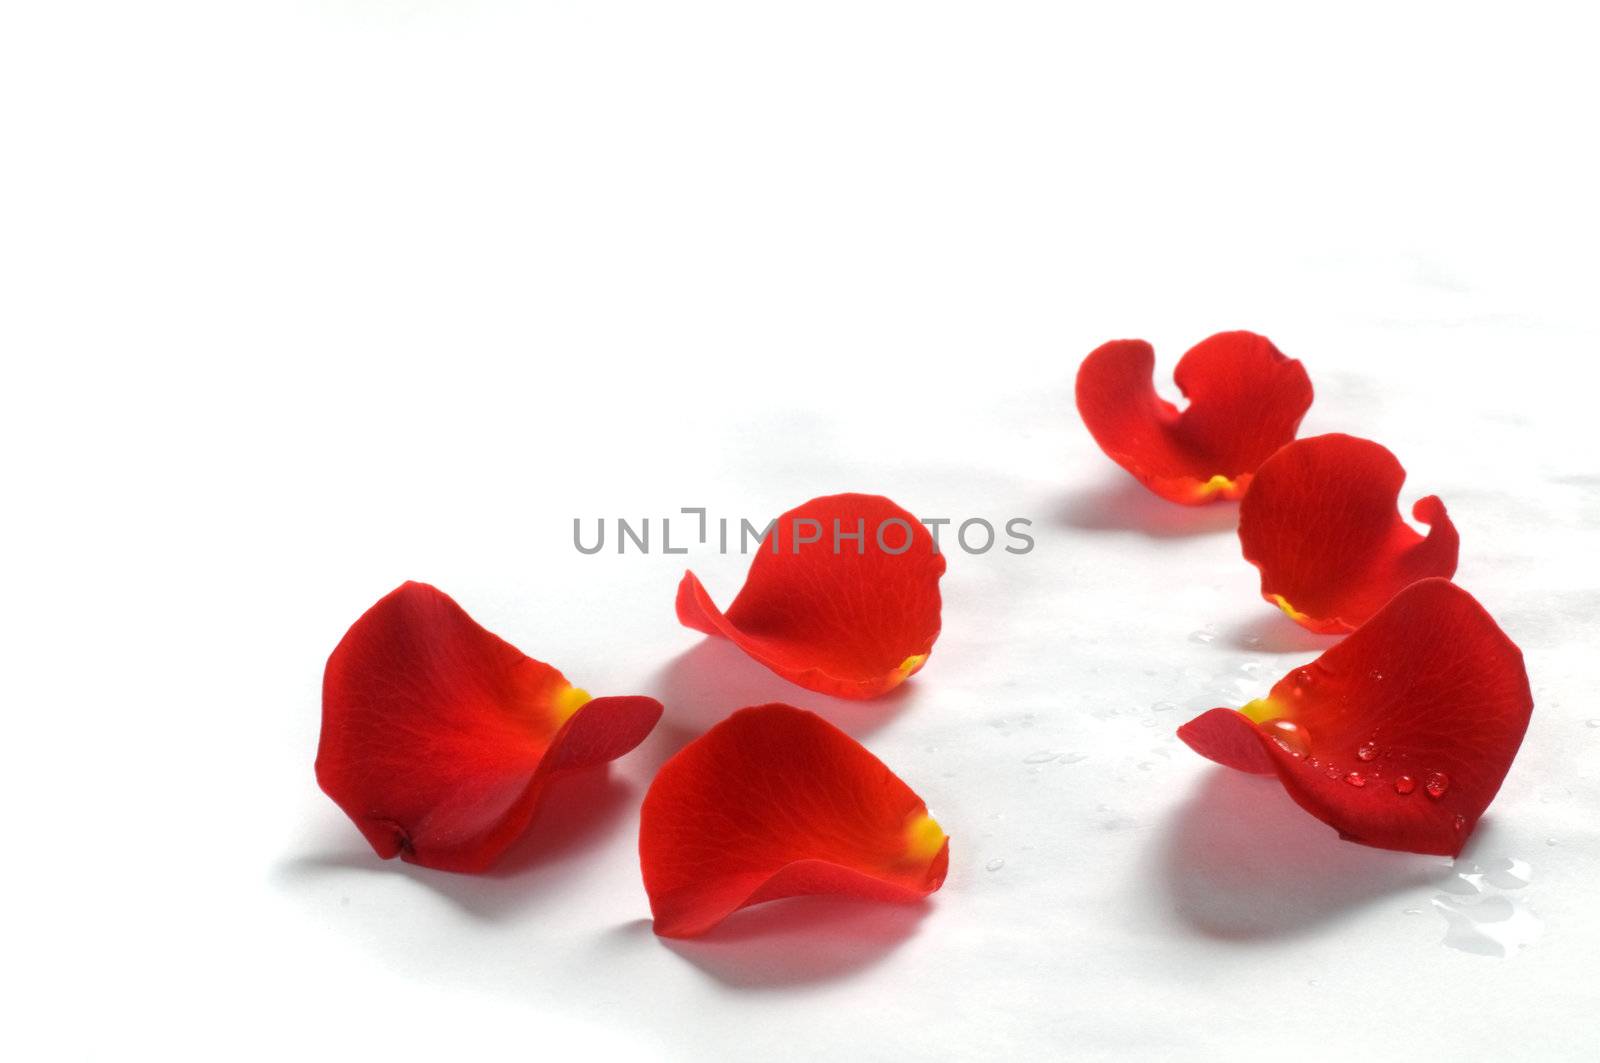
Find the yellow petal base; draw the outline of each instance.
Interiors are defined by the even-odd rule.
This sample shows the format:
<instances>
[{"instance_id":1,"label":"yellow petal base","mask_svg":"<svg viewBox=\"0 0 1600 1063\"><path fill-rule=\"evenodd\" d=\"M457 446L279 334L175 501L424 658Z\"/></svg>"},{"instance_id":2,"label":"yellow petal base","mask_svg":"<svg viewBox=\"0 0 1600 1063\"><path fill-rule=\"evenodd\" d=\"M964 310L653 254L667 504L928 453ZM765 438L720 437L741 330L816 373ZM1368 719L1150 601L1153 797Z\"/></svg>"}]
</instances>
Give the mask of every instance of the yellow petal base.
<instances>
[{"instance_id":1,"label":"yellow petal base","mask_svg":"<svg viewBox=\"0 0 1600 1063\"><path fill-rule=\"evenodd\" d=\"M1262 698L1255 699L1240 707L1239 712L1255 723L1260 724L1269 720L1282 718L1286 715L1283 706L1269 696Z\"/></svg>"},{"instance_id":2,"label":"yellow petal base","mask_svg":"<svg viewBox=\"0 0 1600 1063\"><path fill-rule=\"evenodd\" d=\"M932 859L938 852L946 840L946 836L939 824L929 814L923 813L908 820L905 830L905 856L908 860L919 863Z\"/></svg>"},{"instance_id":3,"label":"yellow petal base","mask_svg":"<svg viewBox=\"0 0 1600 1063\"><path fill-rule=\"evenodd\" d=\"M897 685L916 672L927 659L927 654L917 654L906 657L897 667L893 685Z\"/></svg>"},{"instance_id":4,"label":"yellow petal base","mask_svg":"<svg viewBox=\"0 0 1600 1063\"><path fill-rule=\"evenodd\" d=\"M1309 619L1308 615L1298 611L1281 595L1274 594L1271 599L1284 613L1297 623L1303 624Z\"/></svg>"},{"instance_id":5,"label":"yellow petal base","mask_svg":"<svg viewBox=\"0 0 1600 1063\"><path fill-rule=\"evenodd\" d=\"M564 722L592 699L592 695L583 689L573 686L569 686L556 695L553 702L553 710L558 722Z\"/></svg>"}]
</instances>

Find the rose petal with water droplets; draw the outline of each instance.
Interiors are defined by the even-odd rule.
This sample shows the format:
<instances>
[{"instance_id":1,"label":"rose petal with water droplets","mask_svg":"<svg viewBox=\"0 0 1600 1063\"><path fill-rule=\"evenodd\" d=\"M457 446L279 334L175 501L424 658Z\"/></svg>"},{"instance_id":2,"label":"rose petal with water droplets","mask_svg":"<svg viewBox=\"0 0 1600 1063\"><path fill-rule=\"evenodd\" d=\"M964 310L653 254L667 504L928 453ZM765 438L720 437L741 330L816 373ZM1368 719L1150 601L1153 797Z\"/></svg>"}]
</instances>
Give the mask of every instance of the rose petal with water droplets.
<instances>
[{"instance_id":1,"label":"rose petal with water droplets","mask_svg":"<svg viewBox=\"0 0 1600 1063\"><path fill-rule=\"evenodd\" d=\"M1445 579L1429 579L1412 584L1361 627L1308 666L1287 674L1263 697L1239 710L1214 708L1182 726L1178 735L1200 754L1237 770L1276 774L1294 801L1351 840L1376 847L1455 856L1496 794L1518 750L1529 721L1533 701L1521 653L1473 596ZM1302 758L1275 738L1284 719L1303 731L1309 750ZM1370 742L1377 755L1368 762L1357 752Z\"/></svg>"}]
</instances>

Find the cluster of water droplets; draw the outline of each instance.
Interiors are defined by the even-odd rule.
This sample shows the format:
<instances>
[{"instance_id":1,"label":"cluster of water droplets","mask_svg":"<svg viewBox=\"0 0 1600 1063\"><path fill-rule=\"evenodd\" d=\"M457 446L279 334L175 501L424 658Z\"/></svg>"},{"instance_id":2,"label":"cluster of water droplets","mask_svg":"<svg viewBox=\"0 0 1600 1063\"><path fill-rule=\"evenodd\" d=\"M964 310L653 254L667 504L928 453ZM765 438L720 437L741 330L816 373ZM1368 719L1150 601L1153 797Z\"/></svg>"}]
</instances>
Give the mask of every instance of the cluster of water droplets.
<instances>
[{"instance_id":1,"label":"cluster of water droplets","mask_svg":"<svg viewBox=\"0 0 1600 1063\"><path fill-rule=\"evenodd\" d=\"M1025 780L1031 785L1048 783L1047 774L1069 769L1090 759L1090 754L1064 745L1044 745L1052 737L1038 726L1039 719L1036 713L1030 711L993 716L988 722L990 730L1010 747L1004 755L1016 758L1023 767ZM1005 817L997 811L990 816L994 823L979 834L980 847L992 853L1004 844L1006 855L991 855L982 865L986 873L1001 878L997 873L1008 867L1008 862L1023 857L1035 847L1031 844L1016 844L999 825Z\"/></svg>"},{"instance_id":2,"label":"cluster of water droplets","mask_svg":"<svg viewBox=\"0 0 1600 1063\"><path fill-rule=\"evenodd\" d=\"M1179 676L1182 685L1197 690L1195 698L1182 704L1161 700L1150 707L1153 711L1186 710L1193 714L1219 706L1238 709L1256 696L1262 686L1266 664L1256 657L1231 661L1219 670L1191 665L1183 668ZM1208 643L1216 637L1210 630L1197 630L1189 636L1192 642ZM1153 718L1144 721L1147 727L1156 725L1159 721Z\"/></svg>"},{"instance_id":3,"label":"cluster of water droplets","mask_svg":"<svg viewBox=\"0 0 1600 1063\"><path fill-rule=\"evenodd\" d=\"M1519 893L1532 881L1532 869L1526 861L1505 857L1486 866L1456 861L1431 904L1447 921L1443 945L1481 955L1508 956L1537 940L1543 925ZM1390 790L1403 799L1419 793L1434 802L1444 799L1452 787L1448 772L1410 764L1406 757L1392 758L1376 736L1363 741L1354 750L1355 765L1336 764L1328 753L1316 746L1310 730L1292 720L1280 717L1263 721L1260 726L1284 751L1331 778L1360 789L1384 781L1387 770ZM1296 671L1290 693L1296 698L1304 697L1319 681L1315 667L1308 666ZM1465 817L1457 813L1452 822L1457 833L1465 828ZM1368 678L1382 683L1383 673L1374 670ZM1406 914L1421 914L1422 908L1411 908Z\"/></svg>"},{"instance_id":4,"label":"cluster of water droplets","mask_svg":"<svg viewBox=\"0 0 1600 1063\"><path fill-rule=\"evenodd\" d=\"M1533 873L1529 862L1508 856L1484 866L1469 862L1455 861L1451 873L1439 883L1440 892L1433 897L1432 905L1446 920L1446 933L1441 944L1469 953L1500 957L1509 956L1536 941L1542 932L1543 924L1528 906L1522 892L1532 881ZM1407 914L1416 914L1419 909L1407 909Z\"/></svg>"},{"instance_id":5,"label":"cluster of water droplets","mask_svg":"<svg viewBox=\"0 0 1600 1063\"><path fill-rule=\"evenodd\" d=\"M1058 762L1065 765L1072 765L1088 759L1088 754L1082 752L1050 749L1042 749L1029 754L1021 758L1024 764L1037 768L1043 765Z\"/></svg>"},{"instance_id":6,"label":"cluster of water droplets","mask_svg":"<svg viewBox=\"0 0 1600 1063\"><path fill-rule=\"evenodd\" d=\"M1450 874L1440 885L1431 905L1447 920L1443 945L1480 955L1509 956L1536 941L1544 927L1520 893L1533 879L1529 862L1508 856L1483 867L1470 862L1452 861ZM1418 796L1438 803L1451 792L1450 774L1387 749L1376 734L1350 749L1354 762L1336 763L1337 753L1317 746L1309 729L1285 715L1263 720L1258 725L1282 750L1311 768L1357 789L1389 790L1398 798ZM1245 707L1250 696L1234 688L1252 682L1259 691L1261 661L1248 660L1236 666L1241 675L1213 685L1213 693L1235 708ZM1296 670L1288 694L1296 700L1307 697L1319 683L1316 663ZM1190 641L1207 645L1217 637L1210 630L1192 631ZM1179 709L1173 702L1158 702L1150 707L1156 713ZM1452 822L1457 833L1465 829L1465 817L1457 814ZM1379 684L1387 677L1375 669L1367 677ZM1586 726L1600 729L1600 719L1590 719ZM1407 908L1405 914L1421 914L1422 908ZM1190 673L1187 678L1199 680L1205 677Z\"/></svg>"},{"instance_id":7,"label":"cluster of water droplets","mask_svg":"<svg viewBox=\"0 0 1600 1063\"><path fill-rule=\"evenodd\" d=\"M1340 780L1355 788L1363 788L1384 778L1385 766L1375 763L1388 755L1375 737L1362 742L1354 750L1356 764L1348 768L1335 763L1325 750L1314 749L1312 733L1304 726L1283 716L1262 721L1259 726L1282 749L1297 759L1303 759L1312 770L1320 770L1331 780ZM1427 797L1437 801L1450 791L1451 779L1446 771L1402 767L1393 777L1390 785L1394 793L1403 797L1410 796L1420 788ZM1308 665L1296 671L1291 692L1295 698L1304 697L1317 683L1317 672ZM1465 817L1456 815L1453 826L1459 831L1465 827ZM1376 669L1369 678L1380 683L1385 677Z\"/></svg>"},{"instance_id":8,"label":"cluster of water droplets","mask_svg":"<svg viewBox=\"0 0 1600 1063\"><path fill-rule=\"evenodd\" d=\"M1009 736L1018 731L1032 728L1036 719L1036 714L1031 711L1018 714L998 717L990 721L990 725L1000 736Z\"/></svg>"}]
</instances>

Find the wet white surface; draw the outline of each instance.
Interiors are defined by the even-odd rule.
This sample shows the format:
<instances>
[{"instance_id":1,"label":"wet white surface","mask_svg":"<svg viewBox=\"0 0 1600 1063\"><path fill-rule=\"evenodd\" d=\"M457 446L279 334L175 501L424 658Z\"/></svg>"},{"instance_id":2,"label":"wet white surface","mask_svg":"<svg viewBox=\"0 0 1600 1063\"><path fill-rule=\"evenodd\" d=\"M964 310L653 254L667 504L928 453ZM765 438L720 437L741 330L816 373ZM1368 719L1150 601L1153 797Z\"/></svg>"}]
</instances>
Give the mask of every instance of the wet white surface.
<instances>
[{"instance_id":1,"label":"wet white surface","mask_svg":"<svg viewBox=\"0 0 1600 1063\"><path fill-rule=\"evenodd\" d=\"M1273 8L1086 14L1039 7L809 5L780 16L737 5L342 4L58 4L0 15L0 83L7 109L3 438L7 745L9 1033L33 1057L581 1055L689 1059L1293 1055L1386 1058L1577 1058L1593 1041L1600 744L1593 649L1600 634L1600 473L1594 448L1596 163L1585 103L1597 90L1585 28L1547 11L1483 20L1453 7L1298 24ZM1324 647L1259 600L1225 506L1185 511L1145 494L1096 451L1070 405L1076 361L1102 339L1137 334L1155 342L1163 381L1187 344L1235 326L1259 329L1306 363L1318 393L1304 432L1345 431L1383 441L1410 471L1404 499L1441 494L1463 535L1459 577L1525 649L1537 705L1523 753L1459 863L1342 843L1276 787L1202 763L1172 736L1195 711L1243 702ZM378 862L312 780L322 660L360 610L407 577L437 582L491 628L596 693L651 692L669 706L661 729L611 772L565 784L501 872L475 879ZM703 941L664 943L650 933L635 851L638 803L656 765L734 707L777 698L817 710L858 737L922 794L953 839L949 882L921 909L814 900L752 909ZM951 555L942 636L926 668L896 696L863 705L813 696L675 623L672 595L686 563L725 601L744 577L741 557L577 554L572 518L668 516L686 505L759 521L818 493L882 491L922 516L1033 519L1032 554Z\"/></svg>"}]
</instances>

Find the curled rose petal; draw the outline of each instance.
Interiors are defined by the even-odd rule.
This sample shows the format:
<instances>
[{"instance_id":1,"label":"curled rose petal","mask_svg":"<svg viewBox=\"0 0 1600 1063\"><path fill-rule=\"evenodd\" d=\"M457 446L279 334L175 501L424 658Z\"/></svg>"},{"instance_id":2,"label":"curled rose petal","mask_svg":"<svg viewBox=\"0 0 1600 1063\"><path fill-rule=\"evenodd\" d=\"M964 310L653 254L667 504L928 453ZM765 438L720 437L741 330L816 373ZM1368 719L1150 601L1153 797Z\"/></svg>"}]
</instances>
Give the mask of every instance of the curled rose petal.
<instances>
[{"instance_id":1,"label":"curled rose petal","mask_svg":"<svg viewBox=\"0 0 1600 1063\"><path fill-rule=\"evenodd\" d=\"M639 857L658 935L688 938L705 932L740 908L788 896L838 894L885 901L914 902L941 887L948 866L948 841L921 799L862 745L815 714L781 703L739 710L680 751L662 767L644 799L641 817Z\"/></svg>"},{"instance_id":2,"label":"curled rose petal","mask_svg":"<svg viewBox=\"0 0 1600 1063\"><path fill-rule=\"evenodd\" d=\"M1181 411L1154 391L1154 348L1142 340L1111 341L1094 350L1082 363L1076 379L1076 402L1083 421L1103 451L1155 493L1176 503L1197 504L1242 496L1258 466L1292 438L1313 399L1312 385L1301 363L1286 357L1266 338L1243 330L1214 335L1188 350L1176 367L1174 379L1189 404Z\"/></svg>"},{"instance_id":3,"label":"curled rose petal","mask_svg":"<svg viewBox=\"0 0 1600 1063\"><path fill-rule=\"evenodd\" d=\"M1524 736L1533 702L1521 653L1471 595L1447 580L1434 578L1411 584L1365 624L1313 662L1283 677L1266 696L1239 709L1212 709L1179 728L1178 735L1201 755L1238 770L1277 775L1295 802L1350 840L1375 847L1456 856L1499 788Z\"/></svg>"},{"instance_id":4,"label":"curled rose petal","mask_svg":"<svg viewBox=\"0 0 1600 1063\"><path fill-rule=\"evenodd\" d=\"M940 630L940 580L946 563L924 524L886 498L857 493L816 498L779 517L761 542L743 588L725 613L718 609L694 573L686 572L676 596L677 617L684 625L704 633L725 637L778 675L801 686L840 698L874 698L896 687L925 664Z\"/></svg>"},{"instance_id":5,"label":"curled rose petal","mask_svg":"<svg viewBox=\"0 0 1600 1063\"><path fill-rule=\"evenodd\" d=\"M487 869L529 825L547 781L556 773L603 764L629 751L645 738L661 715L661 704L648 697L593 697L568 683L559 671L527 656L476 623L454 600L432 586L408 581L375 604L354 623L329 658L324 675L322 729L315 770L321 788L349 815L378 854L450 871L476 872Z\"/></svg>"},{"instance_id":6,"label":"curled rose petal","mask_svg":"<svg viewBox=\"0 0 1600 1063\"><path fill-rule=\"evenodd\" d=\"M1240 507L1239 534L1245 557L1261 571L1261 594L1301 625L1318 632L1349 632L1373 615L1402 588L1425 577L1452 577L1457 565L1459 537L1440 499L1431 495L1415 503L1412 516L1431 527L1426 538L1403 521L1396 506L1406 473L1392 453L1373 441L1331 433L1290 443L1262 464Z\"/></svg>"}]
</instances>

